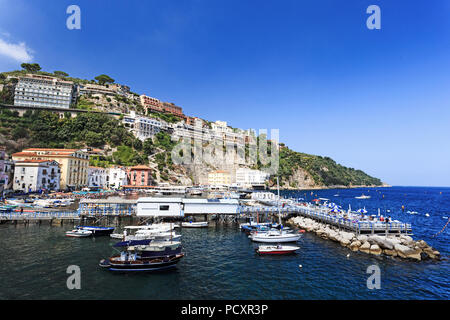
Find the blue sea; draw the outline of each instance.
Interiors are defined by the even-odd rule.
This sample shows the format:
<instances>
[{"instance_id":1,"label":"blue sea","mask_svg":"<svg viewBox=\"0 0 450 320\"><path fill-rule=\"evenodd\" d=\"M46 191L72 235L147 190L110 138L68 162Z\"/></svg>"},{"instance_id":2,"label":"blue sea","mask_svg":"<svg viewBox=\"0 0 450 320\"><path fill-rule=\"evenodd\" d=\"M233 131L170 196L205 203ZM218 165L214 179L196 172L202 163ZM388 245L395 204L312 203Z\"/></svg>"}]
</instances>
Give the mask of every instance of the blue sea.
<instances>
[{"instance_id":1,"label":"blue sea","mask_svg":"<svg viewBox=\"0 0 450 320\"><path fill-rule=\"evenodd\" d=\"M311 199L318 197L327 198L347 209L350 203L352 209L366 208L371 214L380 214L413 224L414 239L422 239L441 252L443 261L413 262L352 252L336 243L322 239L311 233L305 233L299 242L301 249L297 255L280 257L259 257L254 251L255 246L235 224L214 224L206 229L185 229L181 231L183 244L186 255L173 271L153 274L114 274L99 268L99 260L114 254L113 241L105 237L81 239L67 238L63 234L72 226L52 227L45 225L16 226L0 225L0 299L344 299L450 299L449 228L433 238L444 226L450 216L450 188L410 187L393 187L389 188L376 188L297 191L283 191L282 196ZM67 290L66 281L69 276L66 272L69 265L78 265L81 271L81 290ZM367 267L377 265L380 269L381 289L367 289L367 279L372 275L367 273ZM371 195L370 199L356 200L362 194Z\"/></svg>"}]
</instances>

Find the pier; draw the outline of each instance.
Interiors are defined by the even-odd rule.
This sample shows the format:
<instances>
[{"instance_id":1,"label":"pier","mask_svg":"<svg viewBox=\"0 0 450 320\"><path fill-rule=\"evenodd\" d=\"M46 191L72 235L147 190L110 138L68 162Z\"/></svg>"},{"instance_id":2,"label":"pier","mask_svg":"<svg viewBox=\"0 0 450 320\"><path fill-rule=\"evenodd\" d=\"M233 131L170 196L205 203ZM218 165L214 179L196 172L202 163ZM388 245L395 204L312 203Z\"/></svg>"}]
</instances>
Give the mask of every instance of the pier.
<instances>
[{"instance_id":1,"label":"pier","mask_svg":"<svg viewBox=\"0 0 450 320\"><path fill-rule=\"evenodd\" d=\"M319 208L308 206L287 206L289 207L279 208L281 216L285 218L288 216L301 216L312 219L316 221L337 227L342 230L350 231L358 234L412 234L412 224L393 221L388 223L380 221L364 221L354 220L335 215L331 215L327 209ZM278 210L277 207L258 207L240 206L240 213L243 214L248 213L253 214L277 214Z\"/></svg>"},{"instance_id":2,"label":"pier","mask_svg":"<svg viewBox=\"0 0 450 320\"><path fill-rule=\"evenodd\" d=\"M37 223L48 222L51 224L63 224L63 222L74 222L80 220L80 217L77 211L59 212L52 211L50 212L45 212L19 213L0 213L0 223L11 223L15 224L20 223L26 224L31 223Z\"/></svg>"}]
</instances>

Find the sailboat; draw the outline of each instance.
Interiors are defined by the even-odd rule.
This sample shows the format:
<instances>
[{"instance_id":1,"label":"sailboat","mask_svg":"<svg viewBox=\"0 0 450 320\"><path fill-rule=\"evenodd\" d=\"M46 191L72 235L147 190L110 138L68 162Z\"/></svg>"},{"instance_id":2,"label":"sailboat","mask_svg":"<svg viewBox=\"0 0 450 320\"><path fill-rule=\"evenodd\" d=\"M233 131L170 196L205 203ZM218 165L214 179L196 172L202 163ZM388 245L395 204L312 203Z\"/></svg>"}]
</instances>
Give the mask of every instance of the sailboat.
<instances>
[{"instance_id":1,"label":"sailboat","mask_svg":"<svg viewBox=\"0 0 450 320\"><path fill-rule=\"evenodd\" d=\"M270 243L276 243L295 242L299 240L302 234L297 234L283 230L279 202L280 204L280 195L278 177L277 178L278 200L278 213L280 229L278 230L271 230L266 232L260 233L256 232L251 235L251 240L255 242ZM265 250L261 245L259 250ZM279 251L280 248L276 249Z\"/></svg>"}]
</instances>

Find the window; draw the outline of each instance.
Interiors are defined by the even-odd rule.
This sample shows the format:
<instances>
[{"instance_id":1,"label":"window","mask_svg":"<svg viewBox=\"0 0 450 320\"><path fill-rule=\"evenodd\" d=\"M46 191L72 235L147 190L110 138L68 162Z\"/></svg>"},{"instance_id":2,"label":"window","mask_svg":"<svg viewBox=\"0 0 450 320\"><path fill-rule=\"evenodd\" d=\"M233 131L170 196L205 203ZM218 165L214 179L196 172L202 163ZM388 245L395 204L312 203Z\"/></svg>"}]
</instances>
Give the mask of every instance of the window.
<instances>
[{"instance_id":1,"label":"window","mask_svg":"<svg viewBox=\"0 0 450 320\"><path fill-rule=\"evenodd\" d=\"M169 209L169 205L160 205L160 211L168 211Z\"/></svg>"}]
</instances>

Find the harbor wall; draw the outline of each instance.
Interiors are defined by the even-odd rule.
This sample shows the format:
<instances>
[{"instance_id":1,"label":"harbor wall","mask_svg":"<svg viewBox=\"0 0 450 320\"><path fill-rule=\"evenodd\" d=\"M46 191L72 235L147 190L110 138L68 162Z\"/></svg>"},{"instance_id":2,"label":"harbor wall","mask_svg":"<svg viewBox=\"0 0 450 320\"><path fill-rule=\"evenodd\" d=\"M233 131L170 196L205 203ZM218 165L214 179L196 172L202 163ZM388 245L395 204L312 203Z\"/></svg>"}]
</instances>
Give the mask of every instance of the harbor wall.
<instances>
[{"instance_id":1,"label":"harbor wall","mask_svg":"<svg viewBox=\"0 0 450 320\"><path fill-rule=\"evenodd\" d=\"M337 242L355 252L359 251L367 254L378 255L382 255L417 261L431 259L436 260L440 260L440 253L422 240L416 241L411 237L405 234L391 235L358 235L352 232L340 230L339 228L304 217L297 216L288 220L288 224L305 230L308 232L312 232L322 238Z\"/></svg>"}]
</instances>

